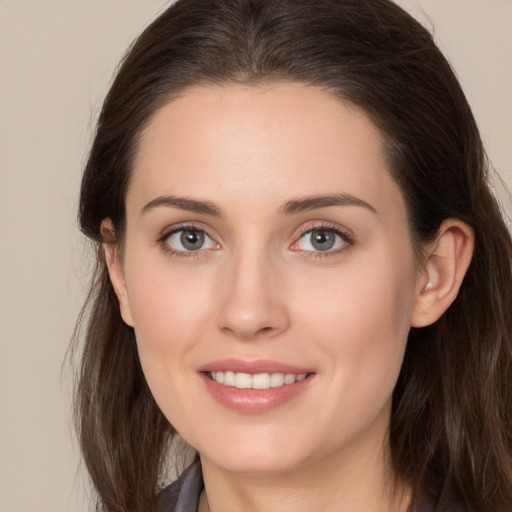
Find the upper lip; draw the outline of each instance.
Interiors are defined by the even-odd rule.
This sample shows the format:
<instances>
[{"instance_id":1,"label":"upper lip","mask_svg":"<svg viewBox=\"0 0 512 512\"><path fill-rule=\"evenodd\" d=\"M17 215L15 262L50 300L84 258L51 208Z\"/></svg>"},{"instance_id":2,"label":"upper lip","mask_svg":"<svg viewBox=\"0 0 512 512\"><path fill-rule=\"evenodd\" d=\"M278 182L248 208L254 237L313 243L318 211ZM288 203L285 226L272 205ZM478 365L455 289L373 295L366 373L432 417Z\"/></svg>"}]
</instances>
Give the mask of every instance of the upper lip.
<instances>
[{"instance_id":1,"label":"upper lip","mask_svg":"<svg viewBox=\"0 0 512 512\"><path fill-rule=\"evenodd\" d=\"M264 373L304 374L305 373L311 373L312 370L308 368L295 366L289 364L271 360L259 360L249 361L233 358L227 358L210 362L198 368L199 372L231 371L237 373L257 374Z\"/></svg>"}]
</instances>

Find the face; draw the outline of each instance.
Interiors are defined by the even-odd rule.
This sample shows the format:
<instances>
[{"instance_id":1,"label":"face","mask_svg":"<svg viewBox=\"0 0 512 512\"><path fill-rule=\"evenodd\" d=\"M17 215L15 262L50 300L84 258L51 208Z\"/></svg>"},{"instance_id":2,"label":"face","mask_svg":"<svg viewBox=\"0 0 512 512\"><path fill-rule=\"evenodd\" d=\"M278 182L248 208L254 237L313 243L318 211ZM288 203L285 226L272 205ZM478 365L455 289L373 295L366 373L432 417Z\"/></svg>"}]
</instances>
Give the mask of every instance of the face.
<instances>
[{"instance_id":1,"label":"face","mask_svg":"<svg viewBox=\"0 0 512 512\"><path fill-rule=\"evenodd\" d=\"M204 460L230 471L260 473L284 472L307 465L379 451L385 441L390 415L391 397L401 365L415 302L420 287L403 197L390 175L378 130L363 112L319 89L296 85L265 87L197 88L161 107L143 133L126 199L127 226L120 273L113 277L125 321L134 327L143 370L159 407L179 433L200 452Z\"/></svg>"}]
</instances>

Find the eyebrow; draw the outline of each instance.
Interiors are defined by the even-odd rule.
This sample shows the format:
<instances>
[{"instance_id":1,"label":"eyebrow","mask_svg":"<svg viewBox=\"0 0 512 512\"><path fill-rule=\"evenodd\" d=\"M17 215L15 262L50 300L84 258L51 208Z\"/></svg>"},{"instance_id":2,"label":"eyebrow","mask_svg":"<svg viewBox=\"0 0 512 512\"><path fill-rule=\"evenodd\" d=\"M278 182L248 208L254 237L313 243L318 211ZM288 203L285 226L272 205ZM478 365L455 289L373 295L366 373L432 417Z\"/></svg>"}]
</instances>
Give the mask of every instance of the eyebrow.
<instances>
[{"instance_id":1,"label":"eyebrow","mask_svg":"<svg viewBox=\"0 0 512 512\"><path fill-rule=\"evenodd\" d=\"M143 214L156 208L161 207L172 207L187 211L219 217L222 217L222 212L213 202L196 200L191 198L174 196L160 196L147 203L143 208L141 213Z\"/></svg>"},{"instance_id":2,"label":"eyebrow","mask_svg":"<svg viewBox=\"0 0 512 512\"><path fill-rule=\"evenodd\" d=\"M309 196L302 198L293 199L286 202L280 210L280 213L286 215L292 215L301 212L322 208L334 206L356 206L365 208L376 214L378 214L377 210L370 204L363 200L348 194L334 194L330 195Z\"/></svg>"},{"instance_id":3,"label":"eyebrow","mask_svg":"<svg viewBox=\"0 0 512 512\"><path fill-rule=\"evenodd\" d=\"M378 214L377 210L371 205L363 200L348 194L334 194L326 195L310 196L288 200L279 210L280 215L291 215L306 211L328 207L337 206L356 206L365 208L374 213ZM159 207L170 207L201 214L210 215L216 217L223 217L223 211L213 203L209 201L203 201L181 196L161 196L154 199L145 205L142 210L142 214L146 213Z\"/></svg>"}]
</instances>

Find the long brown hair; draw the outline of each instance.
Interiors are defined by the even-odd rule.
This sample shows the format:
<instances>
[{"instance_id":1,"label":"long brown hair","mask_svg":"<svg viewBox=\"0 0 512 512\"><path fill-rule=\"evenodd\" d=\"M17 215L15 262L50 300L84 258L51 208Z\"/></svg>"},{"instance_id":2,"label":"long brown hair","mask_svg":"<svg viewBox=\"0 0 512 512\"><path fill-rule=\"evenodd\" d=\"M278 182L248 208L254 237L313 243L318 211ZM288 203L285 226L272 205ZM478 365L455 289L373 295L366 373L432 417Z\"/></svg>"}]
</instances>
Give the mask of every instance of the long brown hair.
<instances>
[{"instance_id":1,"label":"long brown hair","mask_svg":"<svg viewBox=\"0 0 512 512\"><path fill-rule=\"evenodd\" d=\"M123 323L101 251L100 222L109 216L116 228L117 244L122 242L125 217L124 200L140 133L158 108L189 87L201 84L295 82L321 87L365 110L382 132L391 171L406 200L413 242L418 246L434 237L443 219L457 217L473 227L476 243L473 259L457 299L439 321L426 328L411 330L402 370L394 393L390 440L392 470L412 484L416 504L432 499L438 510L455 495L473 512L506 512L512 507L512 452L511 347L512 319L512 242L488 183L488 165L474 117L452 69L426 29L390 0L177 0L145 30L127 53L104 103L83 178L79 213L80 229L98 245L97 267L81 320L84 343L76 395L76 418L83 456L98 495L99 511L153 512L166 449L175 432L155 404L141 369L133 330Z\"/></svg>"}]
</instances>

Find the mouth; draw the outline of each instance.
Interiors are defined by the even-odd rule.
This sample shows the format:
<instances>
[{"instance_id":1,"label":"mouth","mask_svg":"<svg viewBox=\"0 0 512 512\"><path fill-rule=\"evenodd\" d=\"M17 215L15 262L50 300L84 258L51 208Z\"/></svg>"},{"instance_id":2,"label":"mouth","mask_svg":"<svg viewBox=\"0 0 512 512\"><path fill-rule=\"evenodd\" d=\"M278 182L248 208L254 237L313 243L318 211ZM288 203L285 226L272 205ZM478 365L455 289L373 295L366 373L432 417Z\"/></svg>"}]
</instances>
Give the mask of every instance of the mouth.
<instances>
[{"instance_id":1,"label":"mouth","mask_svg":"<svg viewBox=\"0 0 512 512\"><path fill-rule=\"evenodd\" d=\"M264 373L252 374L240 372L226 371L214 371L205 373L216 382L223 385L233 387L240 389L247 389L262 390L281 387L303 381L307 378L308 373L302 373L298 374L290 373Z\"/></svg>"},{"instance_id":2,"label":"mouth","mask_svg":"<svg viewBox=\"0 0 512 512\"><path fill-rule=\"evenodd\" d=\"M223 406L241 413L254 414L267 412L284 405L307 391L316 379L317 373L311 368L299 367L280 362L268 360L245 361L238 359L226 359L208 363L198 369L207 390L212 397Z\"/></svg>"}]
</instances>

